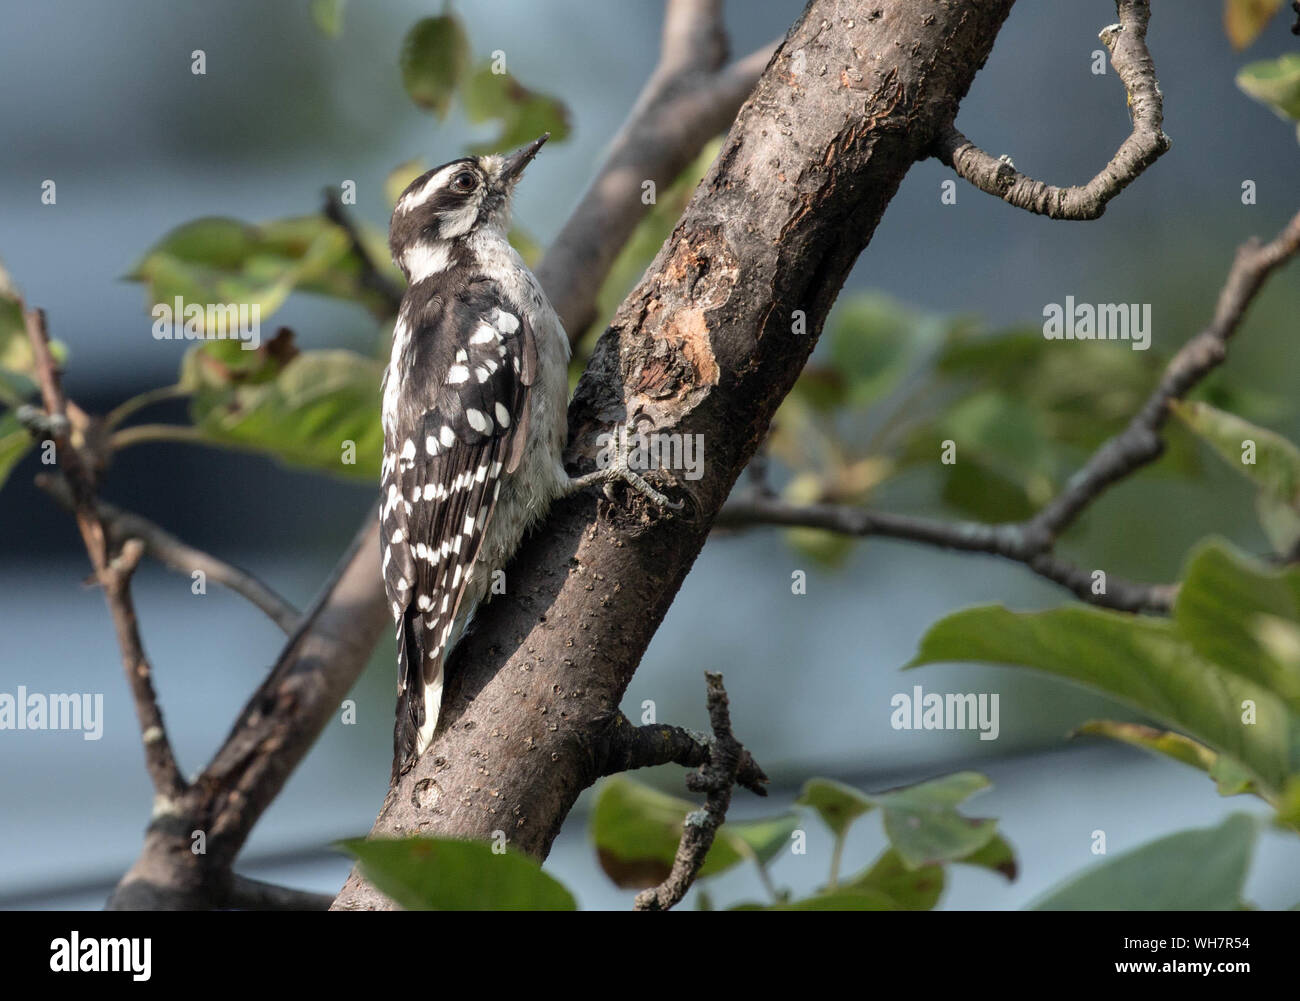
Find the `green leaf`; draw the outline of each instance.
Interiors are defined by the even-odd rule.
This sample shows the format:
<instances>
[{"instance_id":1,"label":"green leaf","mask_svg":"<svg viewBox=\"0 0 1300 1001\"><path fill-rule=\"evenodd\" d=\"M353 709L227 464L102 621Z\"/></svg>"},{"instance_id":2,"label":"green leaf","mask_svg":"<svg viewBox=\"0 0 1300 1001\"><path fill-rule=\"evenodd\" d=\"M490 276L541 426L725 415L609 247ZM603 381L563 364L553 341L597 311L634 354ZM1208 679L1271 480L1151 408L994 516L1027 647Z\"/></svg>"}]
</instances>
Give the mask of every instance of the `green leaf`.
<instances>
[{"instance_id":1,"label":"green leaf","mask_svg":"<svg viewBox=\"0 0 1300 1001\"><path fill-rule=\"evenodd\" d=\"M1281 571L1266 567L1218 542L1197 547L1190 557L1174 610L1174 620L1180 633L1188 639L1202 657L1247 680L1263 686L1286 701L1293 712L1300 712L1300 652L1286 642L1285 625L1300 626L1300 570Z\"/></svg>"},{"instance_id":2,"label":"green leaf","mask_svg":"<svg viewBox=\"0 0 1300 1001\"><path fill-rule=\"evenodd\" d=\"M363 266L344 231L319 215L274 221L256 226L225 218L202 218L182 225L164 236L134 267L126 278L146 283L146 309L161 305L172 311L178 296L184 305L245 304L257 307L259 320L266 321L295 289L359 302L377 316L385 316L388 308L383 297L362 282ZM362 226L363 239L377 262L388 260L381 236ZM184 317L173 317L178 328Z\"/></svg>"},{"instance_id":3,"label":"green leaf","mask_svg":"<svg viewBox=\"0 0 1300 1001\"><path fill-rule=\"evenodd\" d=\"M1237 762L1225 755L1218 755L1209 772L1210 776L1216 783L1218 793L1223 797L1247 793L1258 794L1259 791L1252 776Z\"/></svg>"},{"instance_id":4,"label":"green leaf","mask_svg":"<svg viewBox=\"0 0 1300 1001\"><path fill-rule=\"evenodd\" d=\"M717 831L717 837L726 839L739 854L751 857L764 866L784 850L790 843L792 835L799 825L799 816L794 813L787 813L776 817L745 821L728 821Z\"/></svg>"},{"instance_id":5,"label":"green leaf","mask_svg":"<svg viewBox=\"0 0 1300 1001\"><path fill-rule=\"evenodd\" d=\"M1179 631L1178 609L1172 622L1073 605L1040 613L1015 613L997 605L956 612L929 628L910 667L939 662L980 662L1030 667L1097 688L1236 759L1259 781L1265 794L1276 793L1300 763L1300 721L1277 693L1201 656L1189 638ZM1243 707L1253 705L1254 723L1243 721ZM1190 574L1184 588L1199 586Z\"/></svg>"},{"instance_id":6,"label":"green leaf","mask_svg":"<svg viewBox=\"0 0 1300 1001\"><path fill-rule=\"evenodd\" d=\"M1000 835L996 835L984 845L969 855L953 860L960 864L989 869L1001 875L1009 881L1013 881L1018 876L1018 866L1013 847Z\"/></svg>"},{"instance_id":7,"label":"green leaf","mask_svg":"<svg viewBox=\"0 0 1300 1001\"><path fill-rule=\"evenodd\" d=\"M828 336L831 368L842 378L846 390L844 404L864 409L893 392L924 351L930 349L944 336L948 320L911 312L888 296L867 293L846 297L837 304L830 318Z\"/></svg>"},{"instance_id":8,"label":"green leaf","mask_svg":"<svg viewBox=\"0 0 1300 1001\"><path fill-rule=\"evenodd\" d=\"M1167 731L1136 723L1128 723L1106 720L1090 720L1072 732L1071 736L1083 735L1100 736L1116 740L1157 753L1198 769L1208 774L1218 759L1219 755L1203 744L1178 733Z\"/></svg>"},{"instance_id":9,"label":"green leaf","mask_svg":"<svg viewBox=\"0 0 1300 1001\"><path fill-rule=\"evenodd\" d=\"M1099 910L1120 911L1233 910L1242 907L1242 891L1256 840L1257 823L1245 814L1233 814L1218 827L1181 832L1149 843L1115 859L1101 862L1032 905L1033 910Z\"/></svg>"},{"instance_id":10,"label":"green leaf","mask_svg":"<svg viewBox=\"0 0 1300 1001\"><path fill-rule=\"evenodd\" d=\"M590 833L601 867L615 884L624 888L653 886L662 881L670 872L681 836L685 817L697 809L696 804L671 796L622 776L608 778L601 786L590 817ZM744 857L727 838L717 837L700 871L699 877L714 875L740 863Z\"/></svg>"},{"instance_id":11,"label":"green leaf","mask_svg":"<svg viewBox=\"0 0 1300 1001\"><path fill-rule=\"evenodd\" d=\"M1204 772L1215 780L1220 795L1227 796L1257 791L1250 775L1240 764L1199 742L1178 733L1161 730L1141 724L1101 720L1091 720L1077 728L1070 736L1085 734L1110 738L1163 755Z\"/></svg>"},{"instance_id":12,"label":"green leaf","mask_svg":"<svg viewBox=\"0 0 1300 1001\"><path fill-rule=\"evenodd\" d=\"M34 444L33 438L27 429L22 426L11 411L3 409L0 413L0 487L4 484L12 470Z\"/></svg>"},{"instance_id":13,"label":"green leaf","mask_svg":"<svg viewBox=\"0 0 1300 1001\"><path fill-rule=\"evenodd\" d=\"M1034 411L1022 400L1011 394L990 390L971 395L945 414L939 425L939 436L956 442L956 463L943 467L952 472L945 494L946 499L981 517L993 514L981 500L983 494L977 486L955 494L951 486L979 467L982 477L990 473L1017 485L1023 492L1029 505L1035 507L1049 499L1054 492L1053 464L1050 444Z\"/></svg>"},{"instance_id":14,"label":"green leaf","mask_svg":"<svg viewBox=\"0 0 1300 1001\"><path fill-rule=\"evenodd\" d=\"M526 88L508 73L494 73L491 63L485 63L473 72L466 84L463 93L465 112L471 122L500 121L500 132L494 139L470 146L473 152L482 154L508 151L531 141L548 131L553 143L567 139L570 129L567 107L558 100Z\"/></svg>"},{"instance_id":15,"label":"green leaf","mask_svg":"<svg viewBox=\"0 0 1300 1001\"><path fill-rule=\"evenodd\" d=\"M987 333L969 324L954 324L935 363L937 373L946 383L969 386L976 392L994 392L1019 400L1041 425L1044 436L1050 442L1075 446L1089 452L1127 423L1130 416L1149 395L1153 371L1158 369L1145 352L1117 351L1111 344L1082 342L1070 345L1067 351L1044 339L1041 328L1016 327Z\"/></svg>"},{"instance_id":16,"label":"green leaf","mask_svg":"<svg viewBox=\"0 0 1300 1001\"><path fill-rule=\"evenodd\" d=\"M1283 0L1225 0L1224 9L1224 28L1232 46L1240 51L1252 43L1282 5Z\"/></svg>"},{"instance_id":17,"label":"green leaf","mask_svg":"<svg viewBox=\"0 0 1300 1001\"><path fill-rule=\"evenodd\" d=\"M328 37L337 37L341 34L343 11L347 0L310 0L309 10L312 18L320 32Z\"/></svg>"},{"instance_id":18,"label":"green leaf","mask_svg":"<svg viewBox=\"0 0 1300 1001\"><path fill-rule=\"evenodd\" d=\"M996 820L963 817L955 808L972 794L989 786L987 778L975 772L962 772L870 797L883 812L885 831L893 847L908 866L915 868L936 863L951 862L971 855L989 843L996 835Z\"/></svg>"},{"instance_id":19,"label":"green leaf","mask_svg":"<svg viewBox=\"0 0 1300 1001\"><path fill-rule=\"evenodd\" d=\"M1268 105L1280 117L1293 121L1300 119L1300 53L1289 53L1276 59L1252 63L1240 70L1236 79L1238 87L1252 97Z\"/></svg>"},{"instance_id":20,"label":"green leaf","mask_svg":"<svg viewBox=\"0 0 1300 1001\"><path fill-rule=\"evenodd\" d=\"M898 910L895 900L883 893L864 889L858 892L848 891L818 895L787 903L776 904L771 906L753 905L735 909L783 911L887 911Z\"/></svg>"},{"instance_id":21,"label":"green leaf","mask_svg":"<svg viewBox=\"0 0 1300 1001\"><path fill-rule=\"evenodd\" d=\"M795 801L796 805L812 807L837 838L843 837L856 819L874 808L873 800L852 787L831 779L813 778L806 781L800 795Z\"/></svg>"},{"instance_id":22,"label":"green leaf","mask_svg":"<svg viewBox=\"0 0 1300 1001\"><path fill-rule=\"evenodd\" d=\"M370 482L378 475L383 442L379 415L382 363L346 350L321 350L295 355L267 381L237 381L221 388L199 389L192 399L191 414L195 427L210 443L267 453L289 464L303 466ZM349 441L355 444L355 463L345 463L344 444Z\"/></svg>"},{"instance_id":23,"label":"green leaf","mask_svg":"<svg viewBox=\"0 0 1300 1001\"><path fill-rule=\"evenodd\" d=\"M383 840L349 839L339 845L358 860L367 879L406 910L576 910L576 901L567 889L542 869L535 859L511 849L498 855L490 843L428 838Z\"/></svg>"},{"instance_id":24,"label":"green leaf","mask_svg":"<svg viewBox=\"0 0 1300 1001\"><path fill-rule=\"evenodd\" d=\"M421 19L409 30L402 44L400 63L403 83L409 96L418 105L431 111L440 119L445 118L453 95L464 81L469 65L470 51L468 39L459 21L453 14Z\"/></svg>"},{"instance_id":25,"label":"green leaf","mask_svg":"<svg viewBox=\"0 0 1300 1001\"><path fill-rule=\"evenodd\" d=\"M908 865L896 849L890 848L883 853L872 866L833 891L832 896L847 893L859 894L863 893L884 898L890 902L890 910L931 911L936 905L945 886L945 870L940 864L928 864L917 867Z\"/></svg>"},{"instance_id":26,"label":"green leaf","mask_svg":"<svg viewBox=\"0 0 1300 1001\"><path fill-rule=\"evenodd\" d=\"M1232 467L1256 484L1260 491L1262 522L1276 551L1286 553L1300 538L1300 449L1283 436L1204 403L1175 403L1170 404L1176 414ZM1253 457L1247 447L1247 442L1253 442ZM1282 514L1291 514L1290 519L1283 519ZM1254 461L1244 461L1249 455Z\"/></svg>"}]
</instances>

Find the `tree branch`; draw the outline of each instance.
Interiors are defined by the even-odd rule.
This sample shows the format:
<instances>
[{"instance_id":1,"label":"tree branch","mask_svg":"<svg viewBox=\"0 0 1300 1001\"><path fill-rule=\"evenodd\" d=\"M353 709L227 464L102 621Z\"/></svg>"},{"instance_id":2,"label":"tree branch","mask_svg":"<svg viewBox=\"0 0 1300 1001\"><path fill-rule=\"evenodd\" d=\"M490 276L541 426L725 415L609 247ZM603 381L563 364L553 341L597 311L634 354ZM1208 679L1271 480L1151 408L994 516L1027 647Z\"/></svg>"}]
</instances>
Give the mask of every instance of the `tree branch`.
<instances>
[{"instance_id":1,"label":"tree branch","mask_svg":"<svg viewBox=\"0 0 1300 1001\"><path fill-rule=\"evenodd\" d=\"M284 599L250 573L185 543L156 524L139 515L124 511L102 500L95 504L96 515L107 532L110 546L117 549L129 539L137 539L144 544L146 554L164 565L185 575L201 570L208 579L241 595L265 613L286 633L293 633L301 614ZM70 509L74 506L71 490L65 478L39 474L35 478L36 485L56 500L62 506Z\"/></svg>"},{"instance_id":2,"label":"tree branch","mask_svg":"<svg viewBox=\"0 0 1300 1001\"><path fill-rule=\"evenodd\" d=\"M1094 594L1092 574L1046 552L1035 550L1023 524L1008 523L946 522L941 520L871 511L849 505L825 504L794 504L778 497L757 495L729 499L714 524L719 527L743 527L766 525L813 528L859 537L877 536L917 542L951 550L995 555L1024 564L1036 573L1072 591L1082 601L1123 611L1168 612L1177 588L1172 585L1143 585L1107 575L1105 594Z\"/></svg>"},{"instance_id":3,"label":"tree branch","mask_svg":"<svg viewBox=\"0 0 1300 1001\"><path fill-rule=\"evenodd\" d=\"M1262 246L1255 238L1240 246L1217 301L1215 313L1209 325L1184 345L1169 363L1155 391L1123 431L1103 444L1079 472L1072 477L1064 490L1029 522L1026 528L1045 549L1075 521L1084 508L1113 483L1157 459L1165 448L1160 433L1170 416L1169 403L1184 396L1225 359L1228 345L1250 304L1270 274L1300 251L1300 214L1295 215L1275 239Z\"/></svg>"},{"instance_id":4,"label":"tree branch","mask_svg":"<svg viewBox=\"0 0 1300 1001\"><path fill-rule=\"evenodd\" d=\"M603 163L568 220L539 263L536 274L574 343L580 339L596 318L596 297L615 259L649 208L641 199L643 181L652 180L661 191L673 182L709 140L727 128L775 51L776 41L725 67L727 47L722 21L722 0L669 0L666 7L660 59L624 124L607 149Z\"/></svg>"},{"instance_id":5,"label":"tree branch","mask_svg":"<svg viewBox=\"0 0 1300 1001\"><path fill-rule=\"evenodd\" d=\"M332 895L315 893L264 882L235 874L223 903L225 907L233 909L269 911L327 911L333 899Z\"/></svg>"},{"instance_id":6,"label":"tree branch","mask_svg":"<svg viewBox=\"0 0 1300 1001\"><path fill-rule=\"evenodd\" d=\"M1160 434L1170 415L1169 403L1182 398L1226 358L1227 345L1265 281L1278 268L1300 252L1300 218L1300 213L1267 245L1254 238L1239 248L1221 291L1212 320L1172 358L1154 391L1123 431L1103 444L1057 497L1026 522L994 524L947 522L831 504L796 505L762 492L728 501L715 523L720 526L767 524L815 528L859 537L882 536L924 543L952 550L987 553L1023 563L1035 572L1069 589L1083 601L1124 611L1167 613L1172 607L1178 585L1142 585L1107 575L1106 593L1094 594L1092 574L1054 555L1052 550L1061 534L1110 486L1160 457L1165 446Z\"/></svg>"},{"instance_id":7,"label":"tree branch","mask_svg":"<svg viewBox=\"0 0 1300 1001\"><path fill-rule=\"evenodd\" d=\"M682 727L659 724L635 726L622 714L617 713L608 731L597 738L598 770L603 777L641 768L672 764L694 768L711 762L711 743L705 738ZM760 796L766 796L768 778L747 749L741 749L735 783Z\"/></svg>"},{"instance_id":8,"label":"tree branch","mask_svg":"<svg viewBox=\"0 0 1300 1001\"><path fill-rule=\"evenodd\" d=\"M707 702L713 737L709 761L701 766L698 772L687 776L688 790L707 793L705 807L686 816L682 835L669 876L659 886L640 892L635 899L635 909L641 911L659 911L671 909L683 898L695 880L729 808L733 786L737 780L743 748L732 733L729 712L729 705L721 674L706 672L708 691Z\"/></svg>"},{"instance_id":9,"label":"tree branch","mask_svg":"<svg viewBox=\"0 0 1300 1001\"><path fill-rule=\"evenodd\" d=\"M1162 130L1162 101L1153 63L1145 42L1150 13L1148 0L1116 0L1120 22L1103 29L1099 36L1110 53L1111 63L1124 85L1134 129L1100 173L1084 186L1059 187L1039 182L1017 171L1007 156L996 158L976 146L951 124L941 131L936 144L935 156L980 190L996 196L1014 206L1055 219L1090 220L1100 217L1109 202L1170 148L1170 141Z\"/></svg>"},{"instance_id":10,"label":"tree branch","mask_svg":"<svg viewBox=\"0 0 1300 1001\"><path fill-rule=\"evenodd\" d=\"M55 454L68 479L74 514L97 579L102 587L113 619L125 672L135 705L147 767L155 793L155 811L168 809L168 805L186 789L169 740L152 683L152 669L143 647L130 589L130 579L143 553L143 544L131 541L117 550L110 550L104 527L96 512L94 463L83 456L76 439L84 437L84 430L74 437L72 424L67 418L69 407L62 388L60 372L50 350L44 313L40 310L29 310L20 302L49 426L54 430Z\"/></svg>"}]
</instances>

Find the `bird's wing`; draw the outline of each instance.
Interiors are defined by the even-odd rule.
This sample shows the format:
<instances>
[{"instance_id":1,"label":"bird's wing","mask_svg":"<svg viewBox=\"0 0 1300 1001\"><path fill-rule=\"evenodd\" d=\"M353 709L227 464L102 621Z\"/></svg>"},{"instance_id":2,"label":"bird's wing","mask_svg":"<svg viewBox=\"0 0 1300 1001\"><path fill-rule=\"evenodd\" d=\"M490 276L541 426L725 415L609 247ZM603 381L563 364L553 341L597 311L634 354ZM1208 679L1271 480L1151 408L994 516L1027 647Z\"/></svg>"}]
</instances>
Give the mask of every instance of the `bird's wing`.
<instances>
[{"instance_id":1,"label":"bird's wing","mask_svg":"<svg viewBox=\"0 0 1300 1001\"><path fill-rule=\"evenodd\" d=\"M385 447L381 510L384 578L398 628L399 702L394 751L398 767L406 767L431 739L440 706L443 661L460 609L469 570L477 556L499 494L502 473L517 467L526 438L529 392L537 370L537 348L521 310L506 299L496 284L483 278L403 311L394 336L404 338L385 377ZM387 380L400 378L398 393L390 393Z\"/></svg>"}]
</instances>

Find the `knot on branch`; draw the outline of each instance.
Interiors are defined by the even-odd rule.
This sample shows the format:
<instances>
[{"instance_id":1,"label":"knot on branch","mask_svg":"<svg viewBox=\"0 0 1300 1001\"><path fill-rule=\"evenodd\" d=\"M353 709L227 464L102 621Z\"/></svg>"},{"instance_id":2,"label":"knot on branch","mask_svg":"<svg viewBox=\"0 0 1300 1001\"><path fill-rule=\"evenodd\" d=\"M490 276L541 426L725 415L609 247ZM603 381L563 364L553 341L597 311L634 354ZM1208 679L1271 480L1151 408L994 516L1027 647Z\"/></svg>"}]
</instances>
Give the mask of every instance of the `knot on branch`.
<instances>
[{"instance_id":1,"label":"knot on branch","mask_svg":"<svg viewBox=\"0 0 1300 1001\"><path fill-rule=\"evenodd\" d=\"M729 714L729 702L720 673L706 672L707 702L713 737L705 744L692 741L705 755L698 771L687 776L686 783L689 791L706 794L705 806L685 817L682 835L670 874L659 886L643 891L637 895L634 907L638 910L668 910L682 899L693 883L711 847L718 829L725 820L734 784L742 784L761 795L766 795L761 785L768 779L733 734ZM747 782L741 779L742 769L748 769Z\"/></svg>"}]
</instances>

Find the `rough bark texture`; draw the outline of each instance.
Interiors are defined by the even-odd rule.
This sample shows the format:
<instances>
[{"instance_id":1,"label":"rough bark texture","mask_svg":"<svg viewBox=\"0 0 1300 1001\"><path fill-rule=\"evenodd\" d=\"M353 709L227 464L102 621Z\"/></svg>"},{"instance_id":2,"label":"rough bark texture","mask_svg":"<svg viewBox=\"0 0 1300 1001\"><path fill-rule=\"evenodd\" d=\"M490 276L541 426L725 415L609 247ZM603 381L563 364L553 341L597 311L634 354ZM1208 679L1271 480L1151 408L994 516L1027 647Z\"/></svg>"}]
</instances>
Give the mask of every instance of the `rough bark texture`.
<instances>
[{"instance_id":1,"label":"rough bark texture","mask_svg":"<svg viewBox=\"0 0 1300 1001\"><path fill-rule=\"evenodd\" d=\"M365 561L344 560L342 575L324 588L320 602L332 597L325 611L311 610L272 670L248 702L224 744L204 771L180 793L172 797L156 796L153 815L139 857L119 883L107 905L108 909L186 910L224 906L240 885L230 868L257 819L277 794L330 716L334 715L355 678L348 665L366 663L375 639L348 627L348 623L387 614L381 590L377 598L370 570L378 571L378 557L371 568ZM366 527L352 544L378 550ZM197 857L193 851L195 831L203 832L206 854ZM306 629L305 622L323 615L327 629ZM299 726L289 726L288 720L303 721Z\"/></svg>"},{"instance_id":2,"label":"rough bark texture","mask_svg":"<svg viewBox=\"0 0 1300 1001\"><path fill-rule=\"evenodd\" d=\"M501 829L515 846L543 858L580 791L605 772L603 735L645 649L706 538L710 524L808 357L828 310L908 168L927 156L984 61L1013 0L813 0L768 67L673 234L601 340L569 413L575 458L594 454L596 436L631 415L645 414L661 432L703 434L706 462L702 480L660 483L688 504L684 514L666 518L632 498L616 508L590 494L562 503L509 567L508 595L483 609L477 630L460 645L450 666L442 732L425 756L391 790L372 833L486 837ZM353 873L334 905L338 909L388 908L390 903ZM806 316L806 334L794 334L794 313Z\"/></svg>"}]
</instances>

